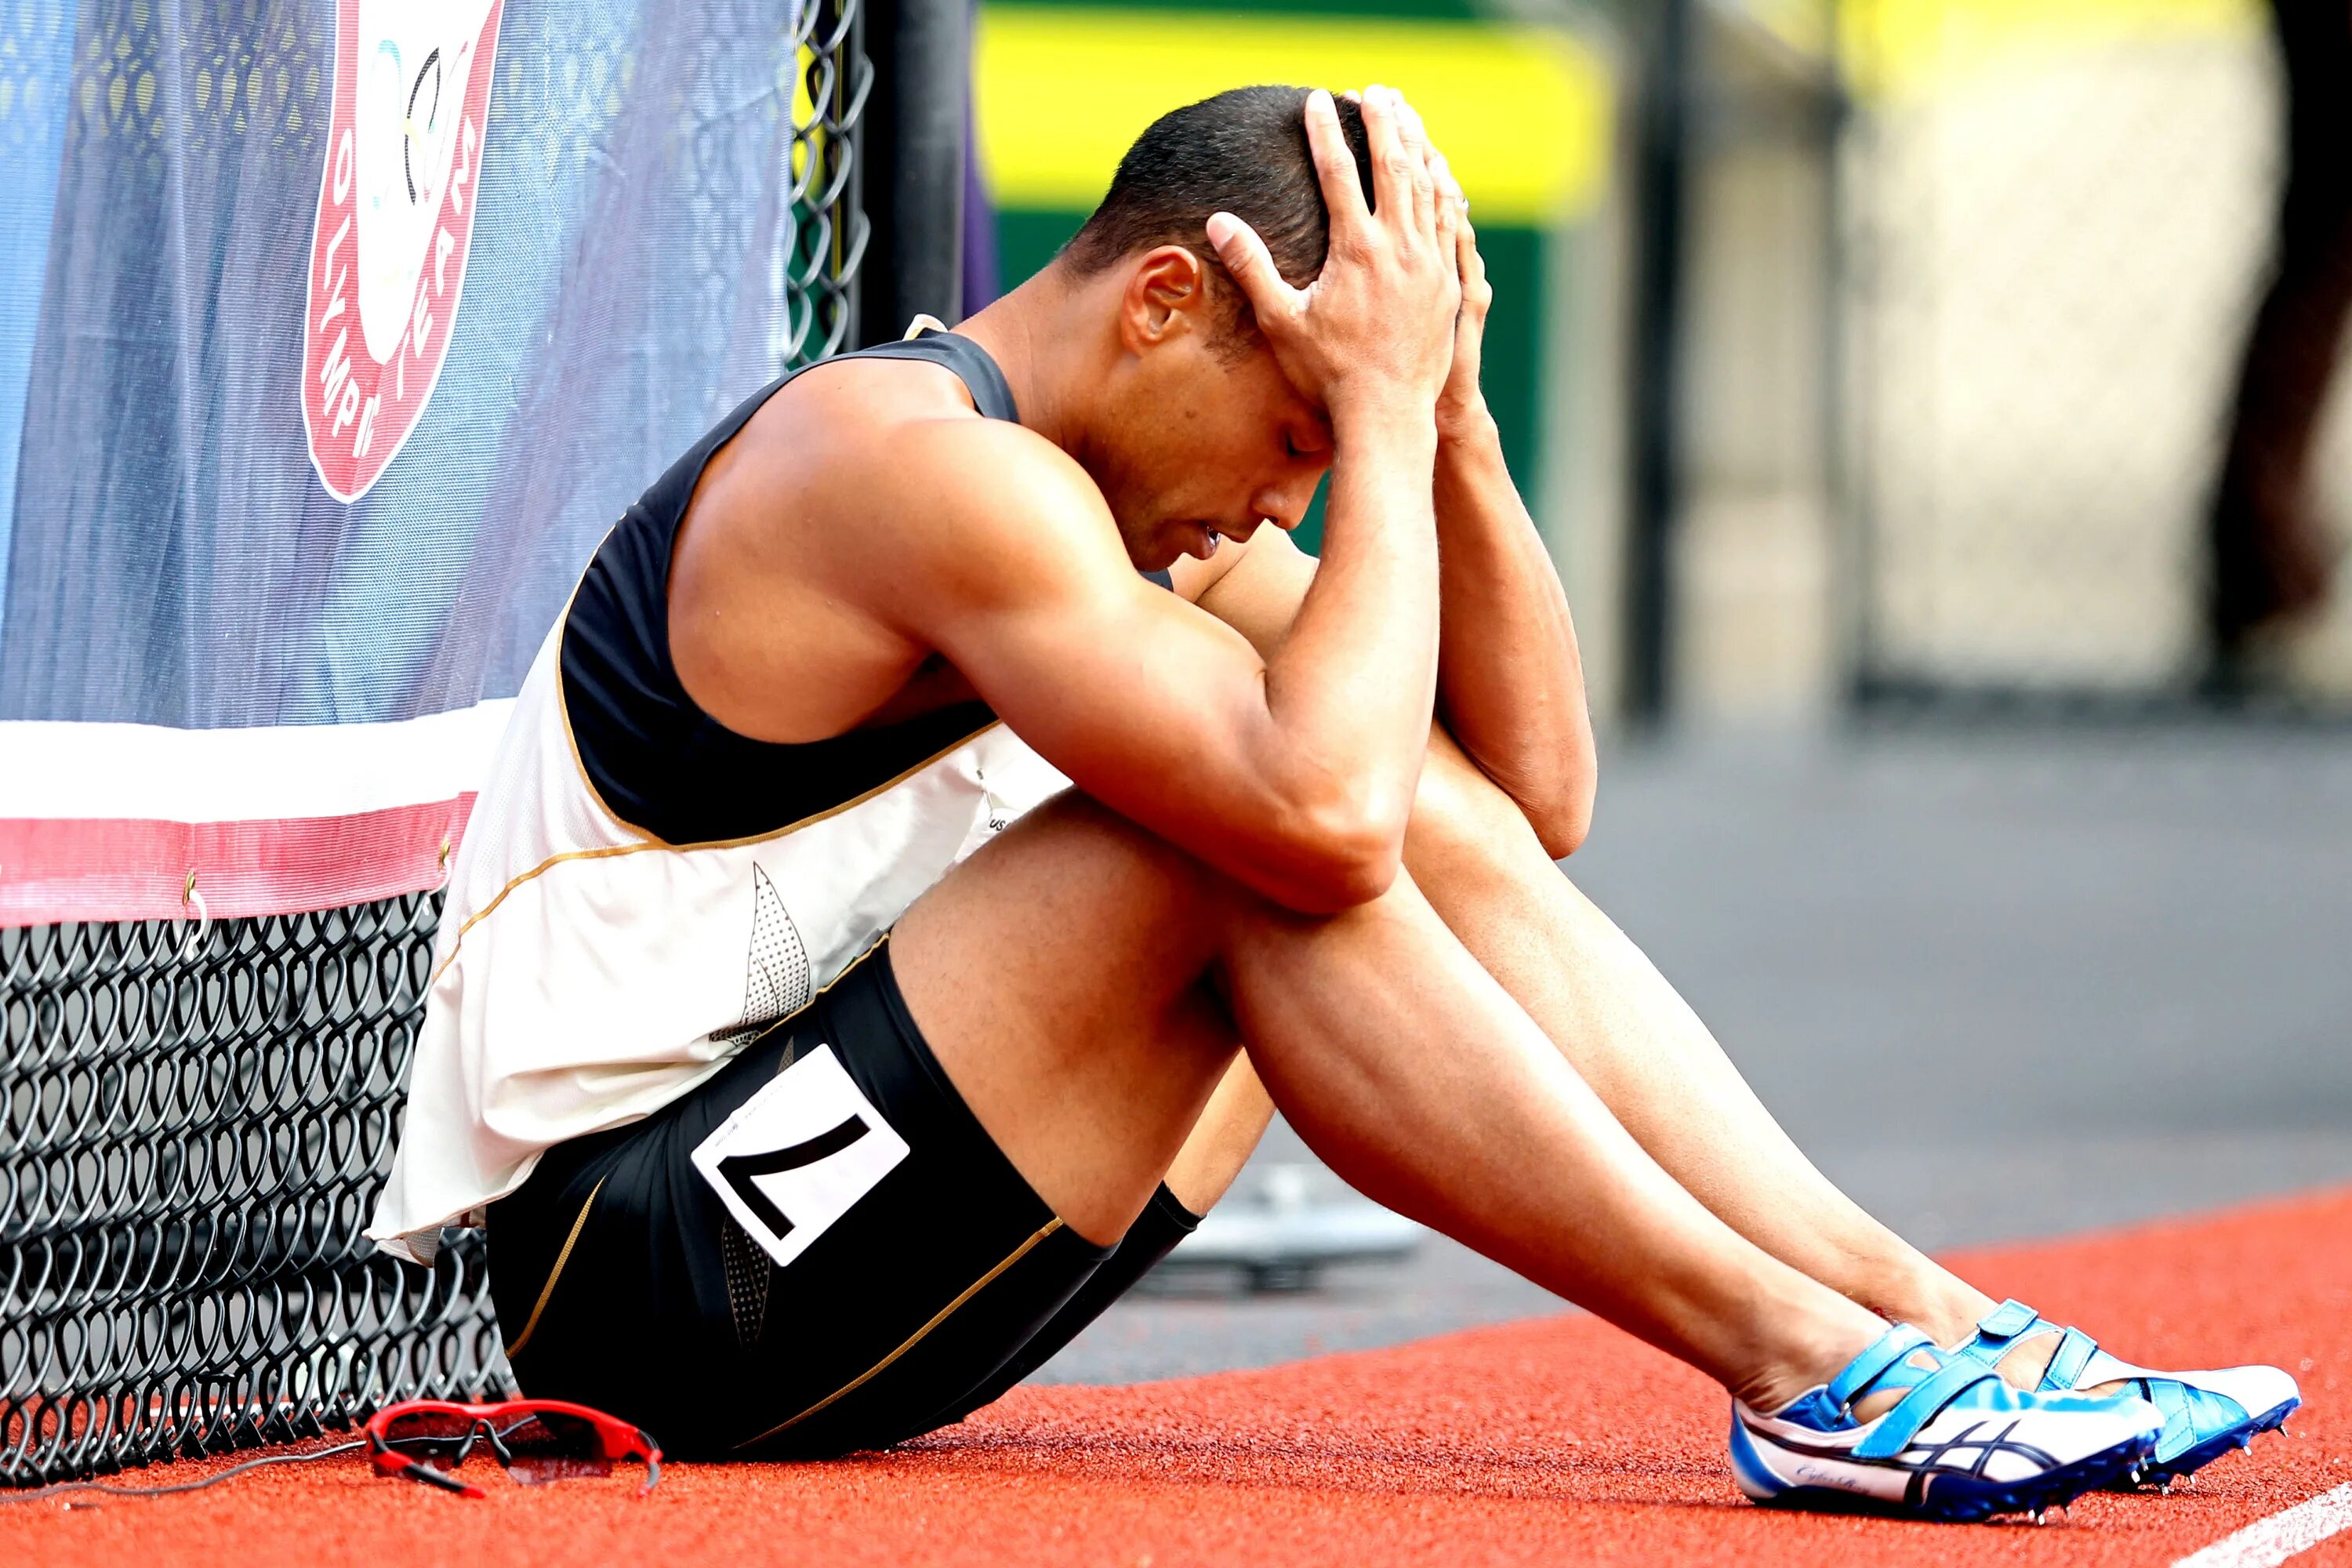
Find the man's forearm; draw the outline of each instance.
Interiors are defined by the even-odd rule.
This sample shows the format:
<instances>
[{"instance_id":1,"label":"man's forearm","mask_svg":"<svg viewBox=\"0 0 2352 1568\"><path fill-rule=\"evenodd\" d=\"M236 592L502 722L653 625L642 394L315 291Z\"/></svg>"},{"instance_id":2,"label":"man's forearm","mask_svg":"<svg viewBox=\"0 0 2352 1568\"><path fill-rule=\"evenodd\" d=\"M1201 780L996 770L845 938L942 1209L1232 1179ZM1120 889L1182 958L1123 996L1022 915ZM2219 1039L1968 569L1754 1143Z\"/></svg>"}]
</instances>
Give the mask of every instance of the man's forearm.
<instances>
[{"instance_id":1,"label":"man's forearm","mask_svg":"<svg viewBox=\"0 0 2352 1568\"><path fill-rule=\"evenodd\" d=\"M1597 772L1579 648L1567 601L1542 541L1509 475L1490 418L1480 417L1473 429L1441 440L1434 468L1434 510L1440 558L1441 658L1438 674L1439 709L1452 732L1475 760L1521 807L1554 857L1569 854L1580 843L1590 820Z\"/></svg>"},{"instance_id":2,"label":"man's forearm","mask_svg":"<svg viewBox=\"0 0 2352 1568\"><path fill-rule=\"evenodd\" d=\"M1426 416L1339 423L1323 560L1287 636L1267 662L1268 705L1286 731L1307 740L1318 768L1349 782L1376 817L1401 831L1410 809L1435 699L1438 631L1437 557L1430 501L1435 443L1433 430Z\"/></svg>"}]
</instances>

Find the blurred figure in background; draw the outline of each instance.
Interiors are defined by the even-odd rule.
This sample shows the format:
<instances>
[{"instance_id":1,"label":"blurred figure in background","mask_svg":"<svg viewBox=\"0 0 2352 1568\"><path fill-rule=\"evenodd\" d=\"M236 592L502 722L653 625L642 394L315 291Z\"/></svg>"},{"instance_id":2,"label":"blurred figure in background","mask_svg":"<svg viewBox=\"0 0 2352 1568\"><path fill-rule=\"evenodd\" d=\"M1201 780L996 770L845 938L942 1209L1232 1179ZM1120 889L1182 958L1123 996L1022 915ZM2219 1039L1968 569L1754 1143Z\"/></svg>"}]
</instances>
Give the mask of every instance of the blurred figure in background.
<instances>
[{"instance_id":1,"label":"blurred figure in background","mask_svg":"<svg viewBox=\"0 0 2352 1568\"><path fill-rule=\"evenodd\" d=\"M2310 458L2352 301L2352 0L2270 0L2287 87L2285 173L2278 218L2274 273L2249 333L2210 526L2210 621L2218 675L2226 681L2242 679L2251 641L2258 632L2305 617L2328 597L2332 574L2330 550L2310 494Z\"/></svg>"}]
</instances>

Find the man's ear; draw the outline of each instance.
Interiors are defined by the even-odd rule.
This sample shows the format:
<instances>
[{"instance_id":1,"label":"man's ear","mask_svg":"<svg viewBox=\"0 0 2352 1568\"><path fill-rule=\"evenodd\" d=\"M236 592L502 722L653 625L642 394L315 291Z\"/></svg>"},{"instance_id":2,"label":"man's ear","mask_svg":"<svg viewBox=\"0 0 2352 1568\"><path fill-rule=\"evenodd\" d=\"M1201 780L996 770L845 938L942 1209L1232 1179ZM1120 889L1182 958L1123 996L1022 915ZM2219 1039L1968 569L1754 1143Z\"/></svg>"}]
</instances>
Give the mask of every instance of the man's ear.
<instances>
[{"instance_id":1,"label":"man's ear","mask_svg":"<svg viewBox=\"0 0 2352 1568\"><path fill-rule=\"evenodd\" d=\"M1168 244L1150 250L1132 265L1121 300L1120 324L1123 345L1130 352L1141 353L1202 326L1209 300L1209 281L1203 261L1188 247Z\"/></svg>"}]
</instances>

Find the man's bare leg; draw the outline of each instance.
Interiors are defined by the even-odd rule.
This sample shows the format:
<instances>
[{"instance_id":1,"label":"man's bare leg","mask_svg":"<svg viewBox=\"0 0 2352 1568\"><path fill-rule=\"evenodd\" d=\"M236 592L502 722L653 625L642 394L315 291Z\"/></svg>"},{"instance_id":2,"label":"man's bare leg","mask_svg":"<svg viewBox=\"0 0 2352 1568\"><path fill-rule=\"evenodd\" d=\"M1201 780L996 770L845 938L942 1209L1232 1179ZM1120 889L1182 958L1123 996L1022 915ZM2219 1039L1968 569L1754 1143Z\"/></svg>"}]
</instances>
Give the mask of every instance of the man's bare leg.
<instances>
[{"instance_id":1,"label":"man's bare leg","mask_svg":"<svg viewBox=\"0 0 2352 1568\"><path fill-rule=\"evenodd\" d=\"M1946 1344L1964 1336L1994 1303L1881 1225L1819 1172L1764 1107L1700 1019L1640 950L1549 859L1512 803L1441 733L1432 746L1408 843L1407 864L1451 929L1538 1024L1651 1156L1722 1220L1778 1258L1871 1310L1917 1325Z\"/></svg>"},{"instance_id":2,"label":"man's bare leg","mask_svg":"<svg viewBox=\"0 0 2352 1568\"><path fill-rule=\"evenodd\" d=\"M1408 835L1405 863L1430 902L1466 948L1533 1019L1653 1159L1727 1224L1778 1258L1873 1310L1919 1326L1943 1343L1958 1342L1995 1303L1876 1221L1820 1173L1759 1100L1703 1023L1640 950L1550 862L1517 807L1441 732L1434 737ZM1171 1190L1198 1212L1223 1193L1263 1131L1273 1107L1262 1091L1252 1092L1247 1060L1238 1063L1170 1176ZM2003 1370L2028 1387L2037 1382L2055 1345L2047 1336L2020 1346Z\"/></svg>"},{"instance_id":3,"label":"man's bare leg","mask_svg":"<svg viewBox=\"0 0 2352 1568\"><path fill-rule=\"evenodd\" d=\"M1103 1243L1119 1237L1176 1161L1234 1056L1237 1031L1273 1098L1319 1155L1361 1191L1457 1238L1706 1371L1754 1405L1770 1409L1826 1379L1884 1329L1877 1318L1755 1247L1714 1216L1642 1151L1528 1016L1454 936L1407 877L1382 898L1335 917L1299 917L1275 908L1075 793L1033 813L917 903L894 935L894 964L916 1020L971 1110L1044 1199L1079 1234Z\"/></svg>"}]
</instances>

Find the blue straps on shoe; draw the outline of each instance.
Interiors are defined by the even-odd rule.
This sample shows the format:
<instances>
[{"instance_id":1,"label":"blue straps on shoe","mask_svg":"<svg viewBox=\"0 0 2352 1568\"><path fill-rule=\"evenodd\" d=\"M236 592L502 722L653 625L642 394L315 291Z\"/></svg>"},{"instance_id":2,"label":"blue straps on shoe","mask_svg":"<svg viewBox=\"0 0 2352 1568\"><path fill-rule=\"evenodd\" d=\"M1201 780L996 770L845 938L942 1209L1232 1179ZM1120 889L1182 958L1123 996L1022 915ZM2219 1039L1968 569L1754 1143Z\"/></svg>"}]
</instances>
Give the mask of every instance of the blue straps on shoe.
<instances>
[{"instance_id":1,"label":"blue straps on shoe","mask_svg":"<svg viewBox=\"0 0 2352 1568\"><path fill-rule=\"evenodd\" d=\"M2089 1362L2098 1350L2097 1342L2078 1330L2069 1326L2064 1331L2059 1346L2040 1384L2044 1390L2071 1390L2076 1387Z\"/></svg>"},{"instance_id":2,"label":"blue straps on shoe","mask_svg":"<svg viewBox=\"0 0 2352 1568\"><path fill-rule=\"evenodd\" d=\"M1892 1459L1900 1456L1923 1426L1969 1390L1988 1381L2000 1383L1999 1373L1969 1358L1945 1355L1930 1349L1941 1361L1938 1369L1913 1386L1895 1406L1882 1416L1851 1451L1857 1459Z\"/></svg>"},{"instance_id":3,"label":"blue straps on shoe","mask_svg":"<svg viewBox=\"0 0 2352 1568\"><path fill-rule=\"evenodd\" d=\"M1974 1335L1956 1352L1990 1366L1995 1365L2021 1341L2039 1334L2062 1332L2059 1325L2041 1317L2034 1309L2012 1299L2005 1301L1980 1319ZM2036 1388L2042 1392L2074 1391L2089 1362L2099 1349L2097 1342L2075 1328L2064 1328L2059 1344Z\"/></svg>"},{"instance_id":4,"label":"blue straps on shoe","mask_svg":"<svg viewBox=\"0 0 2352 1568\"><path fill-rule=\"evenodd\" d=\"M1882 1377L1906 1357L1922 1347L1935 1350L1927 1333L1907 1323L1896 1323L1845 1366L1827 1385L1829 1399L1843 1413Z\"/></svg>"},{"instance_id":5,"label":"blue straps on shoe","mask_svg":"<svg viewBox=\"0 0 2352 1568\"><path fill-rule=\"evenodd\" d=\"M1979 1321L1977 1330L1978 1341L1996 1340L2011 1342L2026 1333L2041 1320L2034 1309L2012 1299L2005 1301Z\"/></svg>"},{"instance_id":6,"label":"blue straps on shoe","mask_svg":"<svg viewBox=\"0 0 2352 1568\"><path fill-rule=\"evenodd\" d=\"M2034 1309L2012 1299L2005 1301L1980 1319L1971 1338L1958 1348L1957 1352L1990 1365L1999 1362L2021 1341L2037 1333L2056 1331L2059 1326L2041 1318Z\"/></svg>"},{"instance_id":7,"label":"blue straps on shoe","mask_svg":"<svg viewBox=\"0 0 2352 1568\"><path fill-rule=\"evenodd\" d=\"M2000 1382L1998 1373L1981 1362L1939 1351L1925 1332L1909 1324L1895 1324L1837 1373L1824 1390L1843 1419L1852 1420L1852 1404L1882 1384L1889 1390L1906 1385L1892 1374L1910 1373L1909 1387L1895 1406L1880 1417L1851 1452L1858 1459L1892 1459L1902 1454L1923 1426L1956 1400L1984 1382ZM1936 1364L1925 1372L1910 1359L1922 1352Z\"/></svg>"},{"instance_id":8,"label":"blue straps on shoe","mask_svg":"<svg viewBox=\"0 0 2352 1568\"><path fill-rule=\"evenodd\" d=\"M1994 1367L2021 1341L2037 1334L2058 1332L2060 1326L2042 1318L2034 1309L2011 1298L1982 1317L1970 1339L1958 1348L1956 1353ZM2042 1391L2062 1391L2073 1388L2072 1373L2078 1373L2096 1348L2095 1342L2068 1328L2058 1352L2037 1388ZM2080 1351L2073 1355L2071 1369L2062 1368L2061 1362L2080 1340Z\"/></svg>"}]
</instances>

